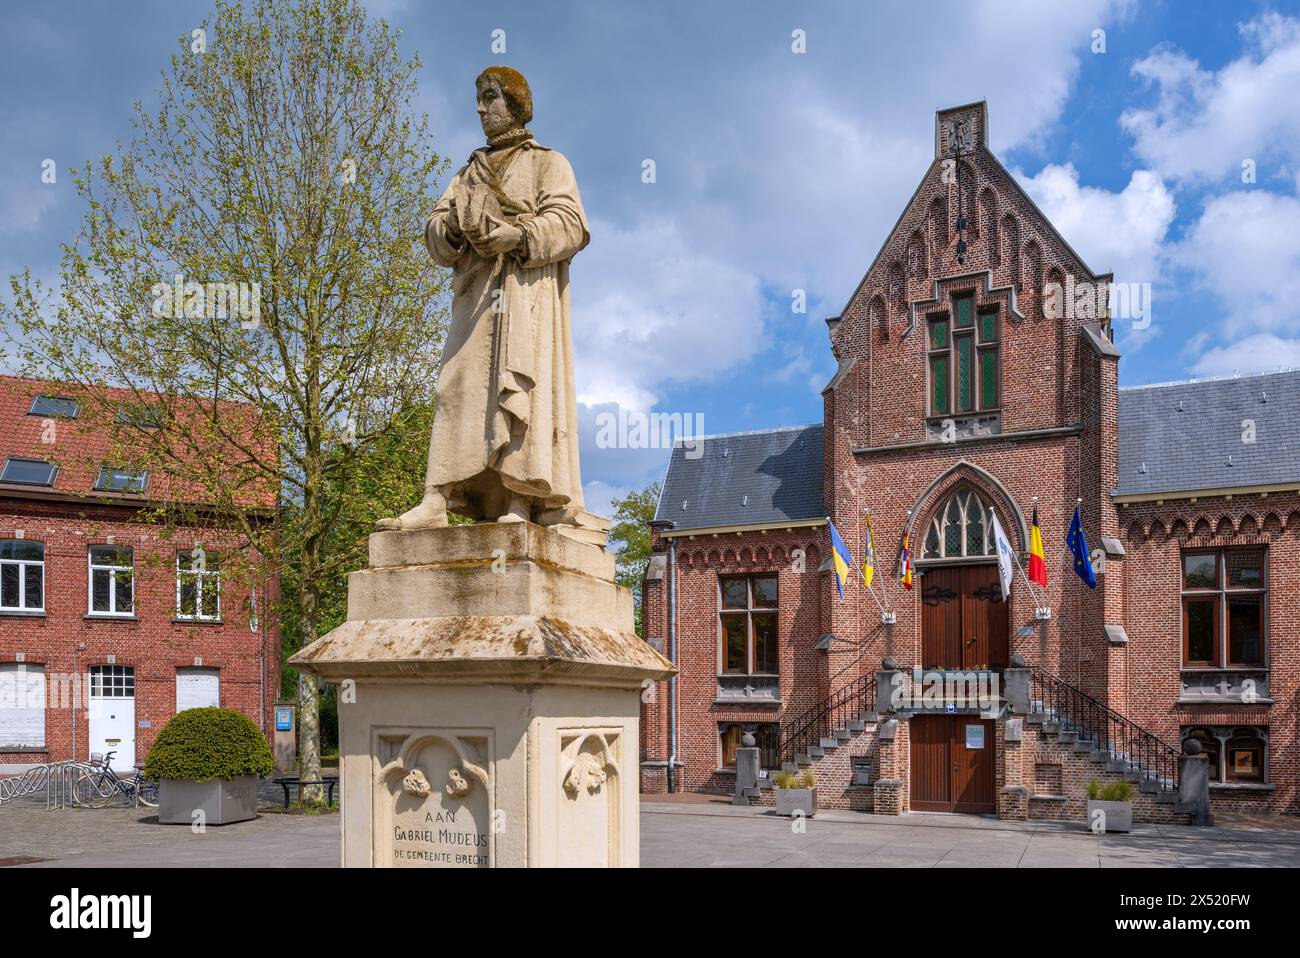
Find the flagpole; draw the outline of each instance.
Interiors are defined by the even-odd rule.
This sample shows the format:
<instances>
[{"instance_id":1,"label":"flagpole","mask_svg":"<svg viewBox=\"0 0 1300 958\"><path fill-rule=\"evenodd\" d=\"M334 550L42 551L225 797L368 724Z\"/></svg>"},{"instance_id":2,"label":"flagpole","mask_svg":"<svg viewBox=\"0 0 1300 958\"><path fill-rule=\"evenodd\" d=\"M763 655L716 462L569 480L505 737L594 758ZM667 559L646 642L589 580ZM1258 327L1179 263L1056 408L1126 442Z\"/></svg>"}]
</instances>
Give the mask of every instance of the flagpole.
<instances>
[{"instance_id":1,"label":"flagpole","mask_svg":"<svg viewBox=\"0 0 1300 958\"><path fill-rule=\"evenodd\" d=\"M910 537L910 526L913 510L909 509L906 515L902 535L904 537ZM896 611L897 583L892 581L891 582L890 592L891 596L890 606L892 611ZM911 547L909 542L908 553L909 551L909 561L911 557ZM900 574L904 571L900 564L898 571ZM902 558L900 553L899 560Z\"/></svg>"},{"instance_id":2,"label":"flagpole","mask_svg":"<svg viewBox=\"0 0 1300 958\"><path fill-rule=\"evenodd\" d=\"M1036 612L1040 611L1045 608L1050 609L1051 605L1046 585L1041 585L1037 593L1034 592L1033 586L1026 575L1026 582L1030 586L1031 596L1035 598ZM1033 513L1036 520L1038 496L1032 496ZM1045 547L1044 549L1043 564L1046 572L1046 566ZM1031 548L1032 546L1032 535L1033 531L1031 528Z\"/></svg>"},{"instance_id":3,"label":"flagpole","mask_svg":"<svg viewBox=\"0 0 1300 958\"><path fill-rule=\"evenodd\" d=\"M1021 574L1023 580L1024 580L1036 607L1036 611L1041 608L1041 603L1016 553L1012 549L1011 554L1012 561L1016 568ZM996 510L990 508L990 512L996 515Z\"/></svg>"},{"instance_id":4,"label":"flagpole","mask_svg":"<svg viewBox=\"0 0 1300 958\"><path fill-rule=\"evenodd\" d=\"M870 520L870 509L864 509L864 514L867 518L867 536L866 543L870 551L873 571L873 584L867 586L867 590L877 604L882 616L888 613L882 601L883 594L883 586L881 586L882 597L877 597L873 587L876 579L875 570L876 562L874 538L874 534Z\"/></svg>"},{"instance_id":5,"label":"flagpole","mask_svg":"<svg viewBox=\"0 0 1300 958\"><path fill-rule=\"evenodd\" d=\"M873 584L875 577L874 569L875 563L874 542L874 538L869 521L870 513L869 509L864 509L864 516L868 518L867 527L867 535L864 541L864 554L863 558L865 564L866 552L870 551L873 570ZM880 611L883 616L886 612L880 598L876 596L875 592L871 585L867 585L866 588L871 597L875 600ZM858 569L860 575L862 570Z\"/></svg>"}]
</instances>

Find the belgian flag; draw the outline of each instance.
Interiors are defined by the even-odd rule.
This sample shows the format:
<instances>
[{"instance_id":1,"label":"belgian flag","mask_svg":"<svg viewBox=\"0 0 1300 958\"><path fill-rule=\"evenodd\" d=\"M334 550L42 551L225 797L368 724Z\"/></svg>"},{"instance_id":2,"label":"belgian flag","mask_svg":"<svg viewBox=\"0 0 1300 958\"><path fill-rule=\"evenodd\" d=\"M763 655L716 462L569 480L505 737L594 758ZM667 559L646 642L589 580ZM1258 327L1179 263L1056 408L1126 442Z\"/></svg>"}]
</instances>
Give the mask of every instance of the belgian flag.
<instances>
[{"instance_id":1,"label":"belgian flag","mask_svg":"<svg viewBox=\"0 0 1300 958\"><path fill-rule=\"evenodd\" d=\"M1028 579L1046 590L1047 584L1047 572L1041 532L1038 517L1037 506L1035 502L1030 535L1030 543L1028 567Z\"/></svg>"}]
</instances>

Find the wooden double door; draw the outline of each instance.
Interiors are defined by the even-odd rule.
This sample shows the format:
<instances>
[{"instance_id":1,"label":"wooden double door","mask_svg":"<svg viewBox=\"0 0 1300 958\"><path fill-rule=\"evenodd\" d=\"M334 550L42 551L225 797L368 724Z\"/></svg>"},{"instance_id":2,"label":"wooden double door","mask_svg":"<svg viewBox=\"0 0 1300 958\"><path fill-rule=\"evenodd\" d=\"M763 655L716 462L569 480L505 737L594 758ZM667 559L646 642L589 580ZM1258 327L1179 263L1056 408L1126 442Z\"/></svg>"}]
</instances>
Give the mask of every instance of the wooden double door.
<instances>
[{"instance_id":1,"label":"wooden double door","mask_svg":"<svg viewBox=\"0 0 1300 958\"><path fill-rule=\"evenodd\" d=\"M944 714L916 716L911 719L911 810L971 813L996 812L994 722L974 716Z\"/></svg>"},{"instance_id":2,"label":"wooden double door","mask_svg":"<svg viewBox=\"0 0 1300 958\"><path fill-rule=\"evenodd\" d=\"M955 669L1003 669L1007 666L1009 643L1007 604L1002 599L998 567L995 562L928 568L921 580L922 622L922 666Z\"/></svg>"}]
</instances>

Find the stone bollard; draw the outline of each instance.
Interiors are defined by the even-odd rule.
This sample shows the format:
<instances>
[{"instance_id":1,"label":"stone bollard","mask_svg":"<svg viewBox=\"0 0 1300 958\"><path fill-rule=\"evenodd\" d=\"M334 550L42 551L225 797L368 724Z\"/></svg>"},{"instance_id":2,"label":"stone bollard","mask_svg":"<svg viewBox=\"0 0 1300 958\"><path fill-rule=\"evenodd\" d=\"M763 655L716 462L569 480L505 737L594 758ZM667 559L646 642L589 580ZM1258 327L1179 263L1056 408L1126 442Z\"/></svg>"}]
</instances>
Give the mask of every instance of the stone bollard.
<instances>
[{"instance_id":1,"label":"stone bollard","mask_svg":"<svg viewBox=\"0 0 1300 958\"><path fill-rule=\"evenodd\" d=\"M749 806L752 800L759 796L759 780L760 750L756 748L754 736L747 731L742 738L742 746L736 750L736 787L731 804L738 806Z\"/></svg>"},{"instance_id":2,"label":"stone bollard","mask_svg":"<svg viewBox=\"0 0 1300 958\"><path fill-rule=\"evenodd\" d=\"M1029 713L1031 692L1030 681L1031 670L1027 668L1024 658L1019 655L1013 655L1008 667L1003 670L1004 697L1011 713L1023 715Z\"/></svg>"},{"instance_id":3,"label":"stone bollard","mask_svg":"<svg viewBox=\"0 0 1300 958\"><path fill-rule=\"evenodd\" d=\"M1188 739L1184 744L1184 751L1179 760L1179 793L1178 800L1179 810L1190 814L1192 825L1212 825L1214 821L1210 808L1209 787L1209 769L1208 758L1203 752L1201 743L1194 739Z\"/></svg>"},{"instance_id":4,"label":"stone bollard","mask_svg":"<svg viewBox=\"0 0 1300 958\"><path fill-rule=\"evenodd\" d=\"M878 713L883 714L896 711L894 704L894 693L903 679L896 662L892 657L887 657L882 662L882 668L875 673L875 708Z\"/></svg>"}]
</instances>

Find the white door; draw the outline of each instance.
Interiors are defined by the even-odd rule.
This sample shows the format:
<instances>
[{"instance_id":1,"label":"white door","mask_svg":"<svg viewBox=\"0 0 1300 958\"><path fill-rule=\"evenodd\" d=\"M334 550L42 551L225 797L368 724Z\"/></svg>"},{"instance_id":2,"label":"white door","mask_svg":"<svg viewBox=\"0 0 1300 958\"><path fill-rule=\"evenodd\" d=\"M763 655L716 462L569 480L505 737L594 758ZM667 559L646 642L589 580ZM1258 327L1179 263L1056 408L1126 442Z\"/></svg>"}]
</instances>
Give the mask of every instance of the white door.
<instances>
[{"instance_id":1,"label":"white door","mask_svg":"<svg viewBox=\"0 0 1300 958\"><path fill-rule=\"evenodd\" d=\"M134 670L130 666L107 665L90 667L91 687L89 705L89 752L105 755L114 751L113 768L117 771L130 773L136 764L135 745L135 703Z\"/></svg>"},{"instance_id":2,"label":"white door","mask_svg":"<svg viewBox=\"0 0 1300 958\"><path fill-rule=\"evenodd\" d=\"M218 707L220 703L219 670L215 668L193 668L177 668L176 687L176 709L178 713L190 708L201 707Z\"/></svg>"}]
</instances>

